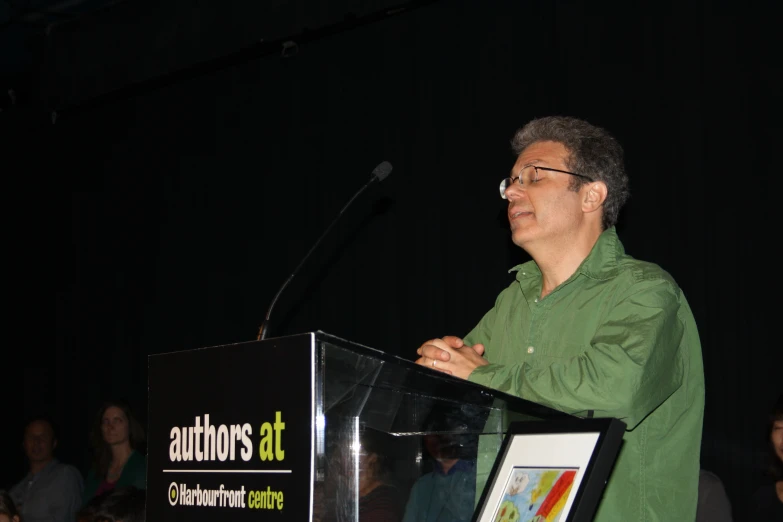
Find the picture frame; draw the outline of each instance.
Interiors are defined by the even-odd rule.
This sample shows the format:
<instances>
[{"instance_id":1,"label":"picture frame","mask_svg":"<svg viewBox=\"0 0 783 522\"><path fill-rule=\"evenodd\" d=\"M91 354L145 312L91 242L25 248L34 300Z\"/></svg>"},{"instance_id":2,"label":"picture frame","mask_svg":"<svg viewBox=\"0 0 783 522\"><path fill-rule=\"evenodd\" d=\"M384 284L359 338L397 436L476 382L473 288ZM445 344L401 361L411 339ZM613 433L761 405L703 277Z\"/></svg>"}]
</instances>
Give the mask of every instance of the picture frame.
<instances>
[{"instance_id":1,"label":"picture frame","mask_svg":"<svg viewBox=\"0 0 783 522\"><path fill-rule=\"evenodd\" d=\"M552 522L588 522L592 520L621 446L626 424L615 418L587 419L573 418L542 421L514 422L510 425L473 517L473 522L536 522L548 520Z\"/></svg>"}]
</instances>

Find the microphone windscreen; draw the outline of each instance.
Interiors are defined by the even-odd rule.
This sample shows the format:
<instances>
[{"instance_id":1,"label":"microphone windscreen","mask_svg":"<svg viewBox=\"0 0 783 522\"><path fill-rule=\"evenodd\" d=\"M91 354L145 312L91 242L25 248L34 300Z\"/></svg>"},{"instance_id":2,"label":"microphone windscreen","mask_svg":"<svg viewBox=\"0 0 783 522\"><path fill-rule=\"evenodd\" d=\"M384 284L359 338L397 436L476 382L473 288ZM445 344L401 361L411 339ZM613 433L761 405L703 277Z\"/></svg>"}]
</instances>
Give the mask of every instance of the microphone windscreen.
<instances>
[{"instance_id":1,"label":"microphone windscreen","mask_svg":"<svg viewBox=\"0 0 783 522\"><path fill-rule=\"evenodd\" d=\"M388 161L384 161L377 166L376 166L372 173L377 179L378 177L378 181L382 181L392 172L392 165Z\"/></svg>"}]
</instances>

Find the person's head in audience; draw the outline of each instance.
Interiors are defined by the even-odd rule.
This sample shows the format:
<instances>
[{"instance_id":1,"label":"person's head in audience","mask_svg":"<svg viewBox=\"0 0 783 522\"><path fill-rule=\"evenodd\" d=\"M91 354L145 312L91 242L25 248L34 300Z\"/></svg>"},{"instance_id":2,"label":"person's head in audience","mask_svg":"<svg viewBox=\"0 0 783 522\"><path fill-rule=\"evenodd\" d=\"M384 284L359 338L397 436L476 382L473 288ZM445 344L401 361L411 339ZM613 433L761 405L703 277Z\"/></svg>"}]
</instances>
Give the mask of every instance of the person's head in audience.
<instances>
[{"instance_id":1,"label":"person's head in audience","mask_svg":"<svg viewBox=\"0 0 783 522\"><path fill-rule=\"evenodd\" d=\"M769 417L768 431L769 435L770 451L771 456L770 473L775 480L779 481L783 481L783 393L778 398L774 408Z\"/></svg>"},{"instance_id":2,"label":"person's head in audience","mask_svg":"<svg viewBox=\"0 0 783 522\"><path fill-rule=\"evenodd\" d=\"M386 483L388 479L390 466L390 460L388 456L389 445L388 436L377 430L366 427L360 432L359 463L359 496L365 496L377 487Z\"/></svg>"},{"instance_id":3,"label":"person's head in audience","mask_svg":"<svg viewBox=\"0 0 783 522\"><path fill-rule=\"evenodd\" d=\"M20 517L15 505L8 492L0 489L0 522L20 522Z\"/></svg>"},{"instance_id":4,"label":"person's head in audience","mask_svg":"<svg viewBox=\"0 0 783 522\"><path fill-rule=\"evenodd\" d=\"M99 410L94 422L91 434L91 440L95 453L95 466L99 477L104 477L112 459L113 451L119 448L131 450L142 450L145 440L144 431L140 423L134 415L127 402L119 400L106 401Z\"/></svg>"},{"instance_id":5,"label":"person's head in audience","mask_svg":"<svg viewBox=\"0 0 783 522\"><path fill-rule=\"evenodd\" d=\"M31 473L34 474L41 470L50 462L54 459L54 451L57 445L57 439L52 421L45 417L34 417L26 424L23 437L23 447L29 463Z\"/></svg>"},{"instance_id":6,"label":"person's head in audience","mask_svg":"<svg viewBox=\"0 0 783 522\"><path fill-rule=\"evenodd\" d=\"M126 486L114 489L95 497L82 509L77 518L77 522L145 522L145 509L146 491L132 486Z\"/></svg>"},{"instance_id":7,"label":"person's head in audience","mask_svg":"<svg viewBox=\"0 0 783 522\"><path fill-rule=\"evenodd\" d=\"M475 458L475 443L466 432L468 428L466 424L461 421L461 416L456 413L439 415L428 421L426 429L427 434L423 438L424 445L429 455L443 466L446 470L458 460L467 458L471 459Z\"/></svg>"},{"instance_id":8,"label":"person's head in audience","mask_svg":"<svg viewBox=\"0 0 783 522\"><path fill-rule=\"evenodd\" d=\"M445 424L440 430L436 425L431 425L430 428L431 433L424 435L424 445L428 453L436 460L440 462L445 461L458 459L460 455L460 446L457 438L452 434L447 432Z\"/></svg>"}]
</instances>

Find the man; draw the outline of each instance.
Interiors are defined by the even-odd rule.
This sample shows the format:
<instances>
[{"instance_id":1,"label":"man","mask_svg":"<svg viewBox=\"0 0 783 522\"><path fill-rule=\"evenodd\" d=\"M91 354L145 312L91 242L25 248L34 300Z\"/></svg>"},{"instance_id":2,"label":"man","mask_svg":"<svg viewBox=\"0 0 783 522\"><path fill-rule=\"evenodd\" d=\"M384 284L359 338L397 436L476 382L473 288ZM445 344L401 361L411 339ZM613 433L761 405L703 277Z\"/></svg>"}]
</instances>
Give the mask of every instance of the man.
<instances>
[{"instance_id":1,"label":"man","mask_svg":"<svg viewBox=\"0 0 783 522\"><path fill-rule=\"evenodd\" d=\"M628 195L622 148L606 131L581 120L564 117L535 119L518 132L512 142L517 159L509 177L501 183L501 196L508 201L508 214L513 242L530 254L532 261L515 267L516 280L498 296L495 305L465 338L447 337L426 342L417 351L420 364L575 415L619 418L627 424L624 442L595 517L596 521L682 521L695 519L704 397L703 365L697 328L685 297L670 275L654 264L638 261L625 254L614 227L619 211ZM481 493L493 459L478 460L477 493Z\"/></svg>"},{"instance_id":2,"label":"man","mask_svg":"<svg viewBox=\"0 0 783 522\"><path fill-rule=\"evenodd\" d=\"M720 478L715 474L707 470L701 469L699 477L698 500L697 509L696 522L732 522L732 514L731 503L723 484ZM758 517L754 520L760 520Z\"/></svg>"},{"instance_id":3,"label":"man","mask_svg":"<svg viewBox=\"0 0 783 522\"><path fill-rule=\"evenodd\" d=\"M24 433L23 445L29 464L29 474L9 491L25 522L72 522L81 504L83 481L80 473L75 467L59 462L54 456L54 450L58 446L52 423L46 419L37 418L27 424Z\"/></svg>"},{"instance_id":4,"label":"man","mask_svg":"<svg viewBox=\"0 0 783 522\"><path fill-rule=\"evenodd\" d=\"M476 472L473 458L465 458L471 454L475 455L475 441L464 435L452 433L457 427L447 419L436 419L427 426L427 433L423 438L425 449L433 460L433 470L419 477L413 485L406 504L403 522L469 522L473 514Z\"/></svg>"}]
</instances>

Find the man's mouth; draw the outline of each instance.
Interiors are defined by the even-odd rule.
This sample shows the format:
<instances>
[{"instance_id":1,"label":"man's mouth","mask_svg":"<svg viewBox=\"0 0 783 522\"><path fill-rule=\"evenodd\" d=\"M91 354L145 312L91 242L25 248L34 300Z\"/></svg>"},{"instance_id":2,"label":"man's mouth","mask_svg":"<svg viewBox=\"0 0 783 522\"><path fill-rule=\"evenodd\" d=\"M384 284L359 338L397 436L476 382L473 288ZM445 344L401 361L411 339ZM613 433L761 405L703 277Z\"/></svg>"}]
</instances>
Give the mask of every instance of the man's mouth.
<instances>
[{"instance_id":1,"label":"man's mouth","mask_svg":"<svg viewBox=\"0 0 783 522\"><path fill-rule=\"evenodd\" d=\"M516 210L516 211L509 213L509 220L513 220L518 218L521 217L526 217L532 215L532 212L519 210Z\"/></svg>"}]
</instances>

